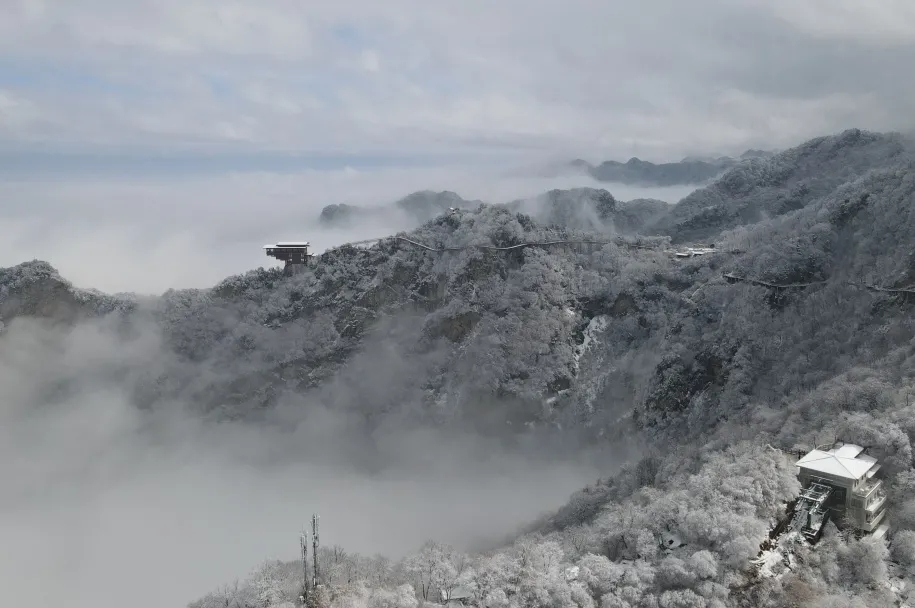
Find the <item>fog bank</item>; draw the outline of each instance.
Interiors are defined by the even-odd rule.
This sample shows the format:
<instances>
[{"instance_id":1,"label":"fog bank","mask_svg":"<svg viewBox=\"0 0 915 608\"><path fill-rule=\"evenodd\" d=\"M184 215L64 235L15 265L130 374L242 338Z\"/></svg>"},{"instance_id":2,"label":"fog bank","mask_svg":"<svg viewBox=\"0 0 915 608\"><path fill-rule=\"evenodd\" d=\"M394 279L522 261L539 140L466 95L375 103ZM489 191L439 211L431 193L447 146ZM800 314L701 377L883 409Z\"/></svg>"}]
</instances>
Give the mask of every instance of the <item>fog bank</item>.
<instances>
[{"instance_id":1,"label":"fog bank","mask_svg":"<svg viewBox=\"0 0 915 608\"><path fill-rule=\"evenodd\" d=\"M159 294L170 288L208 287L233 274L276 263L264 255L262 245L280 240L309 240L317 252L350 241L382 237L409 227L398 214L351 227L333 229L317 225L317 219L324 205L340 203L368 206L389 204L417 190L452 190L466 199L498 203L535 196L552 188L594 187L607 189L619 200L653 197L673 203L692 191L694 187L642 188L597 182L587 176L575 174L541 177L531 173L506 172L503 168L475 169L451 168L386 168L367 170L313 170L297 173L244 172L213 175L84 176L63 174L45 179L9 178L0 182L0 268L33 259L47 260L76 285L110 292L131 291Z\"/></svg>"},{"instance_id":2,"label":"fog bank","mask_svg":"<svg viewBox=\"0 0 915 608\"><path fill-rule=\"evenodd\" d=\"M322 515L322 543L339 544L352 551L400 556L432 537L464 548L498 537L565 501L570 493L607 472L592 459L521 451L489 438L424 429L386 429L385 436L373 437L381 463L372 472L364 469L349 421L331 410L292 397L273 424L205 423L186 413L187 403L163 404L154 411L138 411L130 396L146 365L163 354L161 340L153 325L138 325L129 339L109 323L87 323L67 331L19 318L8 324L0 341L0 384L6 393L0 404L0 534L4 547L0 560L0 586L9 605L25 608L64 605L76 608L158 608L182 605L221 584L245 575L264 558L295 559L299 531L314 511Z\"/></svg>"}]
</instances>

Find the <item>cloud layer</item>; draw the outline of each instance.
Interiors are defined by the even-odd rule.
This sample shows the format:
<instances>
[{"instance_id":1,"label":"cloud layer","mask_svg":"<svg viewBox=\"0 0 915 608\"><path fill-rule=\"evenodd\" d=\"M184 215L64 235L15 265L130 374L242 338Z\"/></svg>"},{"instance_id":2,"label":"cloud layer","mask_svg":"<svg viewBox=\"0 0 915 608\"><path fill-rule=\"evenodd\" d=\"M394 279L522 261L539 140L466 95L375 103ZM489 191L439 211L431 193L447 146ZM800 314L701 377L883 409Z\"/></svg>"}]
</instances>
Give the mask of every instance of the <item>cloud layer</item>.
<instances>
[{"instance_id":1,"label":"cloud layer","mask_svg":"<svg viewBox=\"0 0 915 608\"><path fill-rule=\"evenodd\" d=\"M230 275L278 263L263 253L263 244L284 240L309 240L317 252L344 242L387 236L405 228L404 218L393 215L389 219L342 229L329 229L316 224L323 205L343 202L360 205L388 204L411 192L426 188L455 190L465 198L499 202L536 195L551 188L580 186L609 187L617 198L655 197L674 202L692 189L688 187L646 189L602 184L577 176L541 178L524 175L510 176L501 170L446 168L392 168L364 171L348 169L285 173L239 172L179 177L165 175L120 177L106 176L0 180L0 268L36 258L50 262L64 277L81 287L93 287L108 292L131 291L159 294L170 288L210 287Z\"/></svg>"},{"instance_id":2,"label":"cloud layer","mask_svg":"<svg viewBox=\"0 0 915 608\"><path fill-rule=\"evenodd\" d=\"M0 35L0 132L10 148L34 146L214 150L429 154L460 151L471 153L567 152L577 156L672 157L693 151L735 152L750 146L784 146L810 136L854 126L879 129L910 128L915 84L903 77L915 60L915 15L906 0L781 1L727 0L616 2L523 0L443 2L342 0L331 3L305 3L281 0L266 3L208 0L81 0L66 3L47 0L7 0Z\"/></svg>"},{"instance_id":3,"label":"cloud layer","mask_svg":"<svg viewBox=\"0 0 915 608\"><path fill-rule=\"evenodd\" d=\"M0 539L0 584L7 604L24 608L65 605L77 608L157 608L181 605L247 572L263 559L296 559L298 532L315 510L322 515L322 542L369 554L404 555L430 537L465 548L503 536L547 510L561 505L572 491L613 470L602 456L579 458L540 443L534 452L468 433L387 427L369 437L343 413L302 395L290 396L268 424L205 423L186 412L190 403L158 404L154 411L137 409L131 396L147 370L174 356L163 345L156 327L135 318L130 331L114 323L86 322L68 331L19 318L6 326L0 346L0 384L5 390L0 406ZM371 471L366 465L364 451L373 446ZM386 362L368 361L380 369Z\"/></svg>"}]
</instances>

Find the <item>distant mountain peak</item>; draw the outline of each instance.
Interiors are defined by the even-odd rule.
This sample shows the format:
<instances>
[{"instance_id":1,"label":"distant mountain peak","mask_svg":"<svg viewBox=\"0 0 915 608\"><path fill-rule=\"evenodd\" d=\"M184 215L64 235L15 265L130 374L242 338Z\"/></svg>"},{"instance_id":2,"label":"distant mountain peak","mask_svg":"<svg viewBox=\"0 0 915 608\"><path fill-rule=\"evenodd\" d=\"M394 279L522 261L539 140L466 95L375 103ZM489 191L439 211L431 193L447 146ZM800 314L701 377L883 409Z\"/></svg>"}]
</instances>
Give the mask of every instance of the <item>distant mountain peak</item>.
<instances>
[{"instance_id":1,"label":"distant mountain peak","mask_svg":"<svg viewBox=\"0 0 915 608\"><path fill-rule=\"evenodd\" d=\"M624 163L612 160L604 161L595 166L581 159L573 160L570 165L580 169L585 169L595 179L599 181L641 186L699 185L707 183L731 167L747 159L768 157L774 153L758 150L748 150L738 158L723 156L688 156L677 162L655 164L634 156Z\"/></svg>"},{"instance_id":2,"label":"distant mountain peak","mask_svg":"<svg viewBox=\"0 0 915 608\"><path fill-rule=\"evenodd\" d=\"M409 194L393 203L386 205L367 207L356 206L343 203L327 205L322 210L319 217L321 223L328 226L345 226L389 214L394 210L406 214L417 226L453 208L469 209L477 206L483 201L472 201L466 200L456 193L449 190L437 191L426 189Z\"/></svg>"},{"instance_id":3,"label":"distant mountain peak","mask_svg":"<svg viewBox=\"0 0 915 608\"><path fill-rule=\"evenodd\" d=\"M774 155L776 153L773 151L769 151L753 149L749 149L740 155L740 159L744 160L752 158L767 158Z\"/></svg>"},{"instance_id":4,"label":"distant mountain peak","mask_svg":"<svg viewBox=\"0 0 915 608\"><path fill-rule=\"evenodd\" d=\"M699 239L706 239L727 230L798 211L831 192L840 184L865 175L871 170L891 166L909 157L902 137L892 133L885 134L852 129L837 134L815 138L777 154L750 150L744 153L746 159L730 167L713 182L682 199L654 228L672 237L675 242L689 242Z\"/></svg>"},{"instance_id":5,"label":"distant mountain peak","mask_svg":"<svg viewBox=\"0 0 915 608\"><path fill-rule=\"evenodd\" d=\"M66 321L82 318L99 316L117 310L131 309L136 303L135 298L127 295L106 295L94 289L81 289L74 286L60 275L56 268L46 261L36 259L7 268L0 268L0 320L8 321L20 316L36 316Z\"/></svg>"}]
</instances>

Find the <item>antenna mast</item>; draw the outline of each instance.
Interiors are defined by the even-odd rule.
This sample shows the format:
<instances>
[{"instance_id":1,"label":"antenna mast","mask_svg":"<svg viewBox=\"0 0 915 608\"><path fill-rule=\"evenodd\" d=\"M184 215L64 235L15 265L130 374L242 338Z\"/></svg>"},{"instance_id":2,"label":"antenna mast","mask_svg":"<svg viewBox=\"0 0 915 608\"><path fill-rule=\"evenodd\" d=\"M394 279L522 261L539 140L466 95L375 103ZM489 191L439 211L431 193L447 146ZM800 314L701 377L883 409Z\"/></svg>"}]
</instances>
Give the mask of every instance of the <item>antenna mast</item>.
<instances>
[{"instance_id":1,"label":"antenna mast","mask_svg":"<svg viewBox=\"0 0 915 608\"><path fill-rule=\"evenodd\" d=\"M318 557L319 535L318 529L319 519L318 515L314 513L312 520L313 552L313 567L314 573L313 584L313 588L318 585L319 575Z\"/></svg>"},{"instance_id":2,"label":"antenna mast","mask_svg":"<svg viewBox=\"0 0 915 608\"><path fill-rule=\"evenodd\" d=\"M306 532L303 530L300 536L300 542L303 571L303 598L307 604L309 593L308 568L307 559L307 539Z\"/></svg>"}]
</instances>

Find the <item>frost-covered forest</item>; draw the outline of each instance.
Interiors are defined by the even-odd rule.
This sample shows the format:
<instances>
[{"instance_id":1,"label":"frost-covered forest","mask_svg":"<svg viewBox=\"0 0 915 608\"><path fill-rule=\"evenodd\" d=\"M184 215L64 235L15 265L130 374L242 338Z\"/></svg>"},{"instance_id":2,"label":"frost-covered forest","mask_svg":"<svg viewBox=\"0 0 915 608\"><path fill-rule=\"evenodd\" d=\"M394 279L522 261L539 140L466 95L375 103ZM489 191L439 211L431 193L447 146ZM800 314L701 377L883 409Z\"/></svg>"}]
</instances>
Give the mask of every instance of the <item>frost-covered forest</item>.
<instances>
[{"instance_id":1,"label":"frost-covered forest","mask_svg":"<svg viewBox=\"0 0 915 608\"><path fill-rule=\"evenodd\" d=\"M468 428L529 443L570 441L578 445L628 445L629 461L569 498L568 504L487 551L467 554L432 540L404 559L354 555L339 547L322 549L323 604L338 607L405 608L433 604L458 589L474 607L580 607L899 606L915 581L915 402L909 397L915 382L915 295L900 291L915 284L915 163L910 142L897 135L852 130L810 141L771 157L747 159L673 206L647 200L620 202L607 190L552 191L533 201L481 204L438 215L403 236L434 248L469 247L439 254L396 240L330 250L304 272L287 276L281 270L259 269L228 278L211 289L172 291L148 300L76 289L38 260L0 271L0 329L11 336L18 317L40 317L65 327L93 318L129 339L140 324L158 327L162 350L145 359L126 357L114 374L128 381L136 407L152 410L180 401L211 420L271 421L271 413L305 398L347 415L359 428L371 461L372 434L391 427ZM791 564L763 573L752 562L799 489L789 451L808 449L832 436L866 446L882 463L890 493L890 539L855 539L830 525L818 546L796 546ZM301 563L266 561L251 574L191 604L196 608L294 606L301 591ZM533 246L505 252L470 247L562 241L607 241L595 251ZM717 254L674 258L669 246L714 243ZM796 286L780 290L750 281Z\"/></svg>"}]
</instances>

